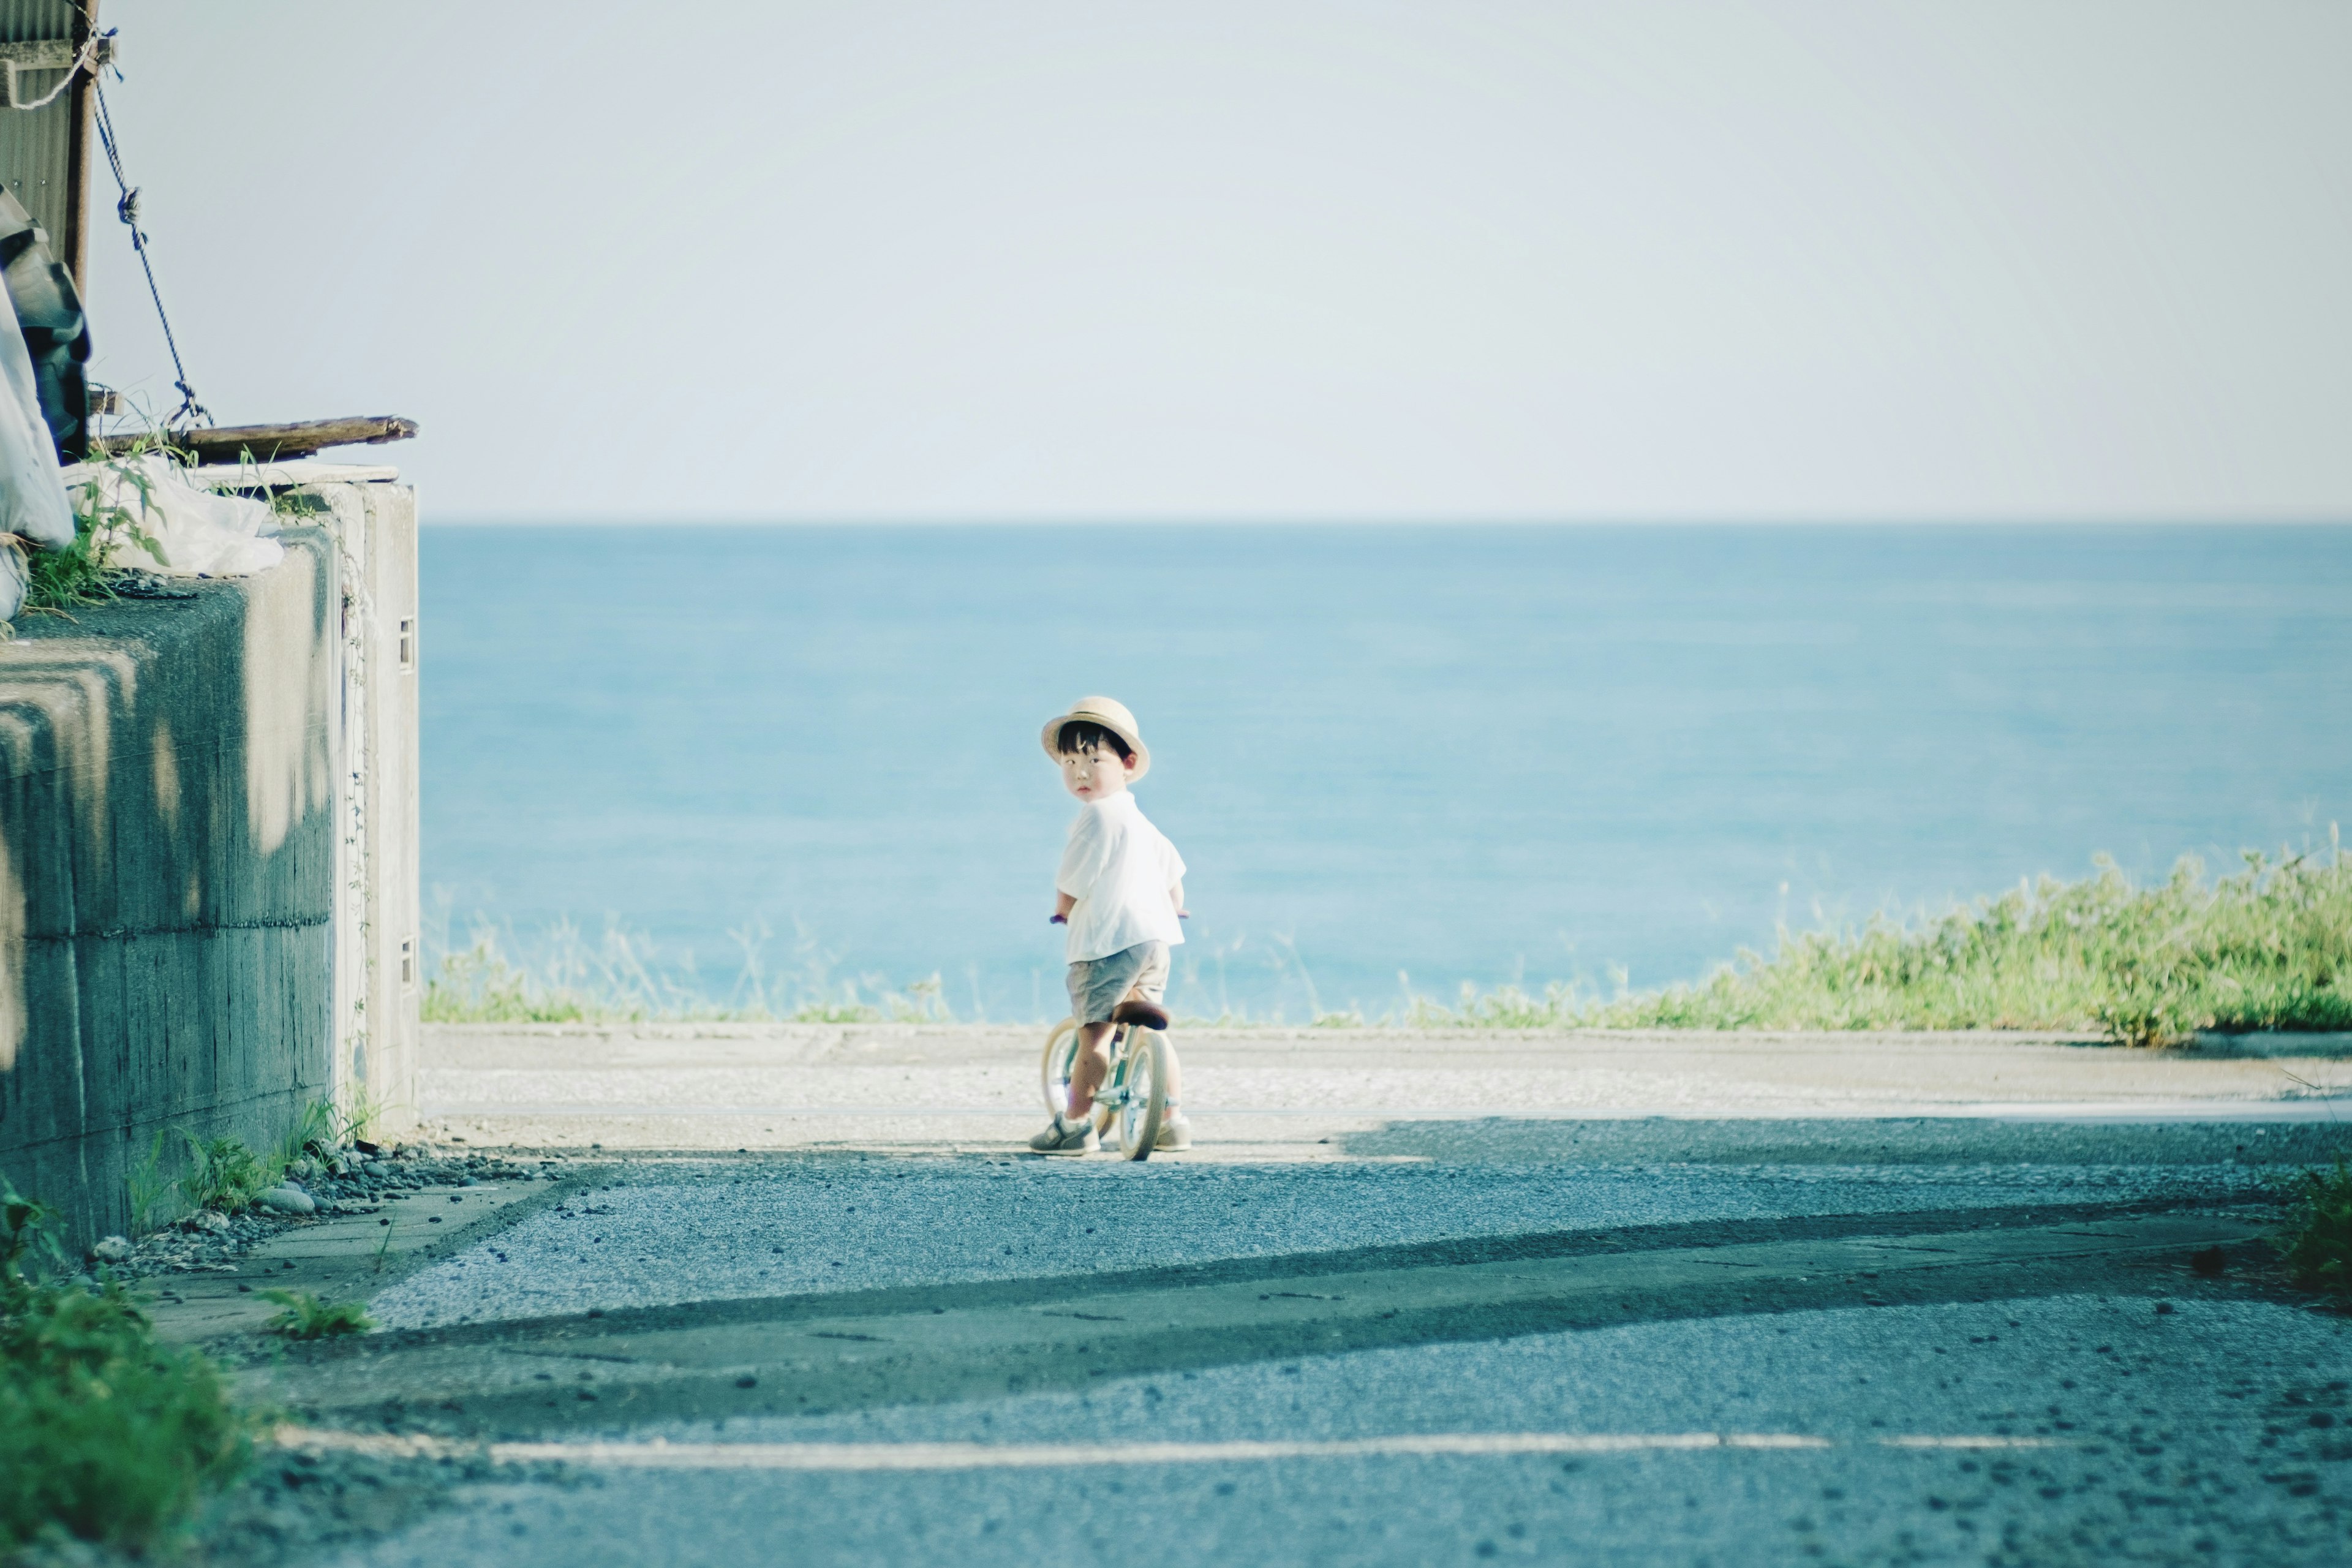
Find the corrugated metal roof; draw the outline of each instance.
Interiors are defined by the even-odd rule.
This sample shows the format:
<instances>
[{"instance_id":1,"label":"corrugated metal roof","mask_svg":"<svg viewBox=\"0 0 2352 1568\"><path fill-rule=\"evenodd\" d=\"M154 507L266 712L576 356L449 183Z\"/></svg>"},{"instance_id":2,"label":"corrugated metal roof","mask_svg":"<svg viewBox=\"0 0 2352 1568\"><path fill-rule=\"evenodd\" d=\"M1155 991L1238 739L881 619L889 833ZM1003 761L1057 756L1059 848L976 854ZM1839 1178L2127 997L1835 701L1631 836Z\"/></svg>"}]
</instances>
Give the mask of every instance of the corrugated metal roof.
<instances>
[{"instance_id":1,"label":"corrugated metal roof","mask_svg":"<svg viewBox=\"0 0 2352 1568\"><path fill-rule=\"evenodd\" d=\"M0 177L57 244L62 246L68 205L73 94L67 93L41 110L26 111L0 109ZM79 8L69 0L0 0L0 42L26 42L71 38ZM36 100L63 79L63 71L25 71L17 77L20 94Z\"/></svg>"}]
</instances>

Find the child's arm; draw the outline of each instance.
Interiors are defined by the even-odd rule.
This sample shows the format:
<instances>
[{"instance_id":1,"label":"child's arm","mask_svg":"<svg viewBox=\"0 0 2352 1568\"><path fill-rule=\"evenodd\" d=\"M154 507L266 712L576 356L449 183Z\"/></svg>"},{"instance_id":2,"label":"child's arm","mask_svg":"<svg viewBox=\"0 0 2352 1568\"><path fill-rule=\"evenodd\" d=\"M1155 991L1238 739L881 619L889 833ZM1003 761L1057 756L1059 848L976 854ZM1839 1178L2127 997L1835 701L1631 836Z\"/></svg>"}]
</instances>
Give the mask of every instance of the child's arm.
<instances>
[{"instance_id":1,"label":"child's arm","mask_svg":"<svg viewBox=\"0 0 2352 1568\"><path fill-rule=\"evenodd\" d=\"M1180 876L1169 888L1169 895L1176 913L1180 919L1189 918L1189 911L1185 907L1182 880Z\"/></svg>"},{"instance_id":2,"label":"child's arm","mask_svg":"<svg viewBox=\"0 0 2352 1568\"><path fill-rule=\"evenodd\" d=\"M1076 900L1066 892L1057 891L1055 910L1048 923L1066 923L1066 918L1075 907Z\"/></svg>"}]
</instances>

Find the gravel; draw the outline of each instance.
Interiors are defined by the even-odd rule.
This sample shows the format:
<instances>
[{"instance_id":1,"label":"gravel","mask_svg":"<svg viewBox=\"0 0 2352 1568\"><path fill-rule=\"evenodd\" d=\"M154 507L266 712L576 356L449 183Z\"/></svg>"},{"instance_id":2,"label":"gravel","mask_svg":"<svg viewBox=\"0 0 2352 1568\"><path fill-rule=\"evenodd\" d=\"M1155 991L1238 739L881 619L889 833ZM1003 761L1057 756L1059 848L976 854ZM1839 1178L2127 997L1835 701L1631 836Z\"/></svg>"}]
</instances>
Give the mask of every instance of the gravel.
<instances>
[{"instance_id":1,"label":"gravel","mask_svg":"<svg viewBox=\"0 0 2352 1568\"><path fill-rule=\"evenodd\" d=\"M354 1150L330 1150L331 1162L345 1166L345 1174L336 1175L328 1161L305 1160L291 1169L288 1182L261 1194L254 1206L234 1215L205 1208L184 1215L169 1226L127 1242L119 1254L103 1240L91 1248L91 1260L125 1280L173 1272L234 1272L237 1256L318 1216L367 1211L386 1194L488 1180L524 1181L551 1178L563 1168L561 1158L522 1160L417 1144L365 1156Z\"/></svg>"}]
</instances>

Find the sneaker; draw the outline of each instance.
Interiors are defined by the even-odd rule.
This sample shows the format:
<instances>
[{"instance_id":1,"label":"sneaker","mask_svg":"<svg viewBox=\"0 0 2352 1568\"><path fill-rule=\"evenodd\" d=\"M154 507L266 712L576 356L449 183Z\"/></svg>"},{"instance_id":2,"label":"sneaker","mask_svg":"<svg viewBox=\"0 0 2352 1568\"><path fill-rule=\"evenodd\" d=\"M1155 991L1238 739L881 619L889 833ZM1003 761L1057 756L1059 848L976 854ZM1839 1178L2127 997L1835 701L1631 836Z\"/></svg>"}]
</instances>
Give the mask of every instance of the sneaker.
<instances>
[{"instance_id":1,"label":"sneaker","mask_svg":"<svg viewBox=\"0 0 2352 1568\"><path fill-rule=\"evenodd\" d=\"M1049 1127L1032 1138L1028 1143L1034 1151L1051 1155L1085 1155L1099 1152L1099 1140L1090 1117L1074 1124L1057 1114Z\"/></svg>"},{"instance_id":2,"label":"sneaker","mask_svg":"<svg viewBox=\"0 0 2352 1568\"><path fill-rule=\"evenodd\" d=\"M1155 1151L1185 1151L1192 1147L1192 1142L1189 1121L1180 1114L1171 1111L1165 1116L1160 1128L1153 1145Z\"/></svg>"}]
</instances>

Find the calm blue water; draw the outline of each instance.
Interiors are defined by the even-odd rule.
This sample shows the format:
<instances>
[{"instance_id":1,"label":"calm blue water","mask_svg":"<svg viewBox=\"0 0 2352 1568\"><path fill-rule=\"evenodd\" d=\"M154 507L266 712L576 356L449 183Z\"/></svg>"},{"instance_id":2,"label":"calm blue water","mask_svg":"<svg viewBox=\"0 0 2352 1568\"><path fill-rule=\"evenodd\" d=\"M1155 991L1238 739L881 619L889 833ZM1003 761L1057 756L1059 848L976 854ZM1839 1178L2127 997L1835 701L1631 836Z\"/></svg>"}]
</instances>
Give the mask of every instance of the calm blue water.
<instances>
[{"instance_id":1,"label":"calm blue water","mask_svg":"<svg viewBox=\"0 0 2352 1568\"><path fill-rule=\"evenodd\" d=\"M958 1015L1027 1019L1062 1011L1050 878L1071 804L1037 745L1040 723L1081 692L1108 691L1136 710L1156 760L1139 798L1187 856L1193 921L1172 998L1189 1009L1304 1018L1311 1006L1387 1011L1411 988L1446 997L1461 984L1683 980L1791 924L1937 907L2043 872L2083 875L2099 851L2149 875L2181 855L2317 843L2352 813L2352 528L729 528L656 530L438 527L424 538L424 882L446 941L487 919L528 953L566 919L593 944L616 921L721 998L741 977L737 931L768 930L761 959L778 992L940 975Z\"/></svg>"}]
</instances>

